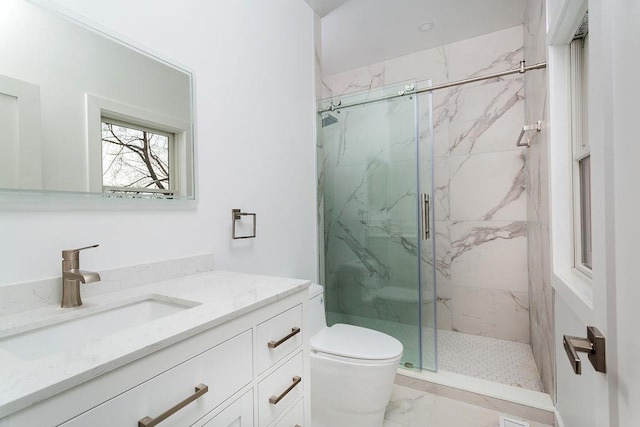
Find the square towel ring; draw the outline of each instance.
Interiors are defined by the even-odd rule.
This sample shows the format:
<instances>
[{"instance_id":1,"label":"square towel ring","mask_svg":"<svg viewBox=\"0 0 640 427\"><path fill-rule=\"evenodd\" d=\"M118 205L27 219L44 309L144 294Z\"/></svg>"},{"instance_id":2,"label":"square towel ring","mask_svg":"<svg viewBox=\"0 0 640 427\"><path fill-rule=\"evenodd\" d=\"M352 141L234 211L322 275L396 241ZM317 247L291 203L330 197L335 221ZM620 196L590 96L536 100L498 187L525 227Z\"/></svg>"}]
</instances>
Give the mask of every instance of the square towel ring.
<instances>
[{"instance_id":1,"label":"square towel ring","mask_svg":"<svg viewBox=\"0 0 640 427\"><path fill-rule=\"evenodd\" d=\"M242 212L241 213L241 209L232 209L232 239L247 239L256 237L256 213ZM251 235L243 236L236 236L236 222L242 219L243 216L251 216L253 220L253 229Z\"/></svg>"}]
</instances>

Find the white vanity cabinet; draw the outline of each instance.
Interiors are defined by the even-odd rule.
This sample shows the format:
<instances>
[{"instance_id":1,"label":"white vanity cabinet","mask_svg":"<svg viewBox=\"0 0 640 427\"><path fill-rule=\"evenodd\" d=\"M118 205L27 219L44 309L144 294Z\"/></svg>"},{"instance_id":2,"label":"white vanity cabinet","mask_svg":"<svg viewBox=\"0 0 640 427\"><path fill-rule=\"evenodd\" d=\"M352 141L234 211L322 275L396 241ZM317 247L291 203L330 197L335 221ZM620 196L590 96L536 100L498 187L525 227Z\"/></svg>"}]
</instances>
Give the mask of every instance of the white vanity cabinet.
<instances>
[{"instance_id":1,"label":"white vanity cabinet","mask_svg":"<svg viewBox=\"0 0 640 427\"><path fill-rule=\"evenodd\" d=\"M218 414L204 417L201 423L197 423L193 427L246 427L251 426L268 427L288 424L275 424L282 418L291 414L289 418L298 420L289 427L309 425L304 423L304 413L302 419L296 415L304 412L305 385L308 380L308 358L305 348L305 326L303 312L303 304L298 304L288 309L282 311L258 324L256 328L255 352L256 358L255 362L257 375L253 391L255 400L253 418L246 416L240 404L230 410L224 410Z\"/></svg>"},{"instance_id":2,"label":"white vanity cabinet","mask_svg":"<svg viewBox=\"0 0 640 427\"><path fill-rule=\"evenodd\" d=\"M158 425L162 427L268 427L281 424L282 420L292 420L291 427L310 425L305 405L308 400L308 337L305 333L306 325L307 290L305 289L208 329L204 324L196 335L159 350L105 374L51 397L46 400L0 420L0 427L62 426L67 427L142 427ZM168 416L156 424L163 414Z\"/></svg>"}]
</instances>

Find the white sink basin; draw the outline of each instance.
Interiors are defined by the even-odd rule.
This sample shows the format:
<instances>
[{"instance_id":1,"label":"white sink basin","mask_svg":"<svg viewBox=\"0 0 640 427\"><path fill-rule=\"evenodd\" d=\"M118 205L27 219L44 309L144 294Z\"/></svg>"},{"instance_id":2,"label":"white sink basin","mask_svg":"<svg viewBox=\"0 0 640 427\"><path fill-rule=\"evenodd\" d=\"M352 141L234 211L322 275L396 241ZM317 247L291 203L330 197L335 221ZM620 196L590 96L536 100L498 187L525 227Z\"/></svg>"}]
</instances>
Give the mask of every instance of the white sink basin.
<instances>
[{"instance_id":1,"label":"white sink basin","mask_svg":"<svg viewBox=\"0 0 640 427\"><path fill-rule=\"evenodd\" d=\"M70 348L80 346L85 343L98 340L109 335L162 318L200 304L189 301L175 302L161 296L150 296L143 299L99 311L91 311L79 317L57 323L44 326L4 338L0 340L0 349L7 351L20 358L27 360L34 360Z\"/></svg>"}]
</instances>

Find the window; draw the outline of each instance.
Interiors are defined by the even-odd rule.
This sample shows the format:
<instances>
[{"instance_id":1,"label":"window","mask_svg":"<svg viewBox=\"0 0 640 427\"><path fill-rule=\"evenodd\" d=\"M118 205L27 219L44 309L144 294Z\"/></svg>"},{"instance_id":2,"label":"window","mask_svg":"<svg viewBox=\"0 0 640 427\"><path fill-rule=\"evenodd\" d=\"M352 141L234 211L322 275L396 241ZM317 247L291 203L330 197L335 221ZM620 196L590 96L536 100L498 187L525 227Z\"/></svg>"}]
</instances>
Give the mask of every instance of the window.
<instances>
[{"instance_id":1,"label":"window","mask_svg":"<svg viewBox=\"0 0 640 427\"><path fill-rule=\"evenodd\" d=\"M103 193L116 196L155 198L171 198L174 194L174 152L174 143L175 135L167 132L138 125L102 117L101 125L102 133L102 173Z\"/></svg>"},{"instance_id":2,"label":"window","mask_svg":"<svg viewBox=\"0 0 640 427\"><path fill-rule=\"evenodd\" d=\"M592 267L591 214L591 167L587 120L588 92L589 45L588 36L588 15L587 13L570 46L571 54L570 74L571 78L571 132L573 185L574 251L574 265L576 269L590 276Z\"/></svg>"}]
</instances>

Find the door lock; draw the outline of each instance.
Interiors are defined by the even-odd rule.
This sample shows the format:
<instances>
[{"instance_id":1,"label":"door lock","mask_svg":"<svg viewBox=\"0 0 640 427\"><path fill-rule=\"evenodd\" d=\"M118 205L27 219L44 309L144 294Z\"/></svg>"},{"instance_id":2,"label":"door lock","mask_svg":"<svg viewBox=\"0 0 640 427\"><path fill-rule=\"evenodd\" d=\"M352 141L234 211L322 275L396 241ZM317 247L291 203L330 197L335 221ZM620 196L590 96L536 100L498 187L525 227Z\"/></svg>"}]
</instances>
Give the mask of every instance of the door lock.
<instances>
[{"instance_id":1,"label":"door lock","mask_svg":"<svg viewBox=\"0 0 640 427\"><path fill-rule=\"evenodd\" d=\"M581 360L576 352L584 352L588 353L588 357L595 370L606 374L605 339L600 330L590 325L587 329L587 338L585 338L563 335L563 346L570 361L575 374L581 375Z\"/></svg>"}]
</instances>

